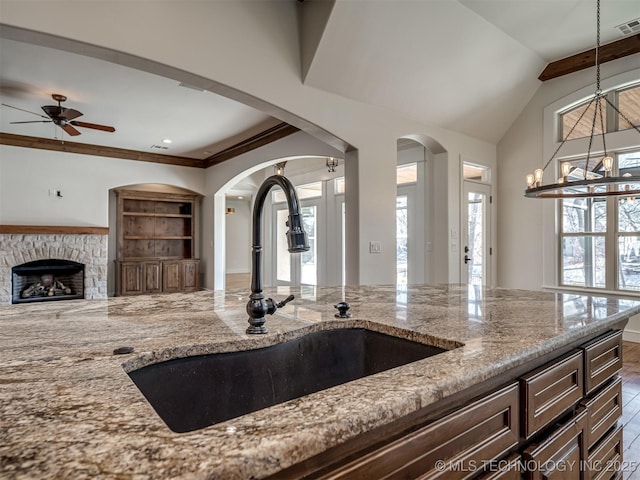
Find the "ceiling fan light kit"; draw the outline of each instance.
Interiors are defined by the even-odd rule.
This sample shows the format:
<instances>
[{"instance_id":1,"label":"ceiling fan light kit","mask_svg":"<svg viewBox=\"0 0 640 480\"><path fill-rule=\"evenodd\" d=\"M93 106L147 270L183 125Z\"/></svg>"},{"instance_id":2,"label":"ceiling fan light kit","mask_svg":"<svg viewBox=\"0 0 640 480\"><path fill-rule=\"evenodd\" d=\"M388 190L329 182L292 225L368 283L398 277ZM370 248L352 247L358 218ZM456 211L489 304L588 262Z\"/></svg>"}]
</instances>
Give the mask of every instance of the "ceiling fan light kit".
<instances>
[{"instance_id":1,"label":"ceiling fan light kit","mask_svg":"<svg viewBox=\"0 0 640 480\"><path fill-rule=\"evenodd\" d=\"M67 97L63 95L54 93L52 96L53 100L57 101L59 105L46 105L41 107L46 116L33 112L9 105L3 104L5 106L36 115L48 120L10 122L13 124L36 123L53 123L58 126L70 136L77 136L82 133L74 127L86 128L108 132L115 132L115 127L97 124L79 121L74 120L84 114L74 109L62 107L61 103L66 101Z\"/></svg>"},{"instance_id":2,"label":"ceiling fan light kit","mask_svg":"<svg viewBox=\"0 0 640 480\"><path fill-rule=\"evenodd\" d=\"M591 100L581 114L542 169L538 168L534 172L526 175L527 188L524 197L533 198L591 198L611 196L632 196L640 194L640 175L633 175L626 173L620 176L612 176L614 160L607 152L603 110L607 104L636 131L640 134L640 128L632 123L607 97L601 90L599 53L600 45L600 0L597 0L597 29L595 55L596 77L596 89ZM555 183L542 185L543 173L556 157L560 150L580 123L586 112L590 110L593 105L594 110L585 167L583 171L579 168L574 168L570 162L564 162L561 166L561 176ZM589 162L592 157L591 149L598 125L600 129L603 148L603 156L599 163L604 170L604 175L589 170ZM597 120L599 116L599 126Z\"/></svg>"}]
</instances>

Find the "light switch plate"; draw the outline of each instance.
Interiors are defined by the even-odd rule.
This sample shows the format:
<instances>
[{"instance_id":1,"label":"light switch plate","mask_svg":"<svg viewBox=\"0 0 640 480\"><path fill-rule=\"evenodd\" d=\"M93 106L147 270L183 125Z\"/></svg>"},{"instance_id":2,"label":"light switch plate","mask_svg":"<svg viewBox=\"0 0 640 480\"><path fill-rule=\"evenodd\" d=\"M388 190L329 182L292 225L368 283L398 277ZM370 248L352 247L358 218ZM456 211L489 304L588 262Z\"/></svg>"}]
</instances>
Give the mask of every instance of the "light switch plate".
<instances>
[{"instance_id":1,"label":"light switch plate","mask_svg":"<svg viewBox=\"0 0 640 480\"><path fill-rule=\"evenodd\" d=\"M379 241L370 241L369 248L370 246L370 253L373 254L377 254L381 253L381 242Z\"/></svg>"}]
</instances>

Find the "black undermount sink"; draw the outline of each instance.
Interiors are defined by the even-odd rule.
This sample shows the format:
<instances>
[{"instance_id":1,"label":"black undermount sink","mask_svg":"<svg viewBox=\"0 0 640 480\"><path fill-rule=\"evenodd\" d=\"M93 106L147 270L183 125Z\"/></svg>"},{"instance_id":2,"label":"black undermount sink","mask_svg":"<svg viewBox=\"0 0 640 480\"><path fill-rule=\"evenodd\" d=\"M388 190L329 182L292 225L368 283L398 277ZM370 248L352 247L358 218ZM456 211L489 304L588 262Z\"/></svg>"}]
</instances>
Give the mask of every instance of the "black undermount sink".
<instances>
[{"instance_id":1,"label":"black undermount sink","mask_svg":"<svg viewBox=\"0 0 640 480\"><path fill-rule=\"evenodd\" d=\"M130 377L170 429L179 433L195 430L309 394L441 353L444 349L360 328L344 328L311 333L299 338L263 348L236 352L211 354L172 360L148 366L129 373Z\"/></svg>"}]
</instances>

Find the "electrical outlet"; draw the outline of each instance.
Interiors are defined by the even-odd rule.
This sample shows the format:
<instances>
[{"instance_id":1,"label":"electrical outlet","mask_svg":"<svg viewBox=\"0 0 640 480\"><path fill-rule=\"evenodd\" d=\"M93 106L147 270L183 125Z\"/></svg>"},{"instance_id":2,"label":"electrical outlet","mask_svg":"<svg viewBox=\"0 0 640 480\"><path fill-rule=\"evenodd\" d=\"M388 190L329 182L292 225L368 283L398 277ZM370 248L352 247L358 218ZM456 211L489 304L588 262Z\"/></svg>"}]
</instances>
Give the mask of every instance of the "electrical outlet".
<instances>
[{"instance_id":1,"label":"electrical outlet","mask_svg":"<svg viewBox=\"0 0 640 480\"><path fill-rule=\"evenodd\" d=\"M377 254L381 253L381 242L379 241L370 241L369 248L370 246L370 253L373 254Z\"/></svg>"}]
</instances>

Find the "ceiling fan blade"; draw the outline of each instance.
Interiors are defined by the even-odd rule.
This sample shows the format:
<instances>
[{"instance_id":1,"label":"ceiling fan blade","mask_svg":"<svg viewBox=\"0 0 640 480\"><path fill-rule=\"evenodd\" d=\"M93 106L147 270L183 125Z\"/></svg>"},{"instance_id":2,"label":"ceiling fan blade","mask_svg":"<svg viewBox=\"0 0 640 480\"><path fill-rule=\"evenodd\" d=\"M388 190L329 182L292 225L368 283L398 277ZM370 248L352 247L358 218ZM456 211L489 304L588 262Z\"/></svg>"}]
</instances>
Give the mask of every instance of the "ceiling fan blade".
<instances>
[{"instance_id":1,"label":"ceiling fan blade","mask_svg":"<svg viewBox=\"0 0 640 480\"><path fill-rule=\"evenodd\" d=\"M62 107L50 105L46 105L41 107L44 112L46 113L49 118L57 118L60 114L62 111Z\"/></svg>"},{"instance_id":2,"label":"ceiling fan blade","mask_svg":"<svg viewBox=\"0 0 640 480\"><path fill-rule=\"evenodd\" d=\"M27 110L13 106L6 104L3 103L0 105L4 106L18 110L24 112L39 116L40 117L45 118L49 118L45 116L38 113Z\"/></svg>"},{"instance_id":3,"label":"ceiling fan blade","mask_svg":"<svg viewBox=\"0 0 640 480\"><path fill-rule=\"evenodd\" d=\"M53 121L49 120L43 120L39 121L28 121L14 122L10 122L10 124L17 124L36 123L50 123Z\"/></svg>"},{"instance_id":4,"label":"ceiling fan blade","mask_svg":"<svg viewBox=\"0 0 640 480\"><path fill-rule=\"evenodd\" d=\"M65 124L63 125L59 125L68 135L72 136L76 136L82 134L79 131L69 124Z\"/></svg>"},{"instance_id":5,"label":"ceiling fan blade","mask_svg":"<svg viewBox=\"0 0 640 480\"><path fill-rule=\"evenodd\" d=\"M61 107L61 112L58 117L64 118L66 120L72 120L79 117L83 115L82 113L74 109L64 108L66 107Z\"/></svg>"},{"instance_id":6,"label":"ceiling fan blade","mask_svg":"<svg viewBox=\"0 0 640 480\"><path fill-rule=\"evenodd\" d=\"M94 129L103 131L108 132L115 132L115 128L111 126L108 126L91 123L84 122L78 121L71 121L70 124L75 126Z\"/></svg>"}]
</instances>

